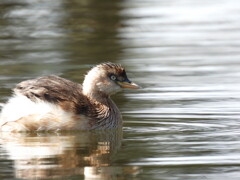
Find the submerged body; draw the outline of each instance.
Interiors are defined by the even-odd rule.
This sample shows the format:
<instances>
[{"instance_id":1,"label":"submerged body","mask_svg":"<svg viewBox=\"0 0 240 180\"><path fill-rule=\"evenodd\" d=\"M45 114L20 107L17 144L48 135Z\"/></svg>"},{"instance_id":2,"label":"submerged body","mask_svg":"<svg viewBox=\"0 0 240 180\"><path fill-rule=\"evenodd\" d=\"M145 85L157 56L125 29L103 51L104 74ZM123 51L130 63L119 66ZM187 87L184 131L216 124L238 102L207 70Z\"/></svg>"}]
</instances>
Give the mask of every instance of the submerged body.
<instances>
[{"instance_id":1,"label":"submerged body","mask_svg":"<svg viewBox=\"0 0 240 180\"><path fill-rule=\"evenodd\" d=\"M111 100L110 95L119 91L123 88L129 88L138 89L137 85L129 81L124 70L121 66L110 63L104 63L92 68L85 77L83 85L78 84L60 77L54 76L48 76L22 82L17 85L14 90L14 94L4 106L1 113L1 131L27 131L64 130L81 130L104 129L112 128L121 126L122 123L121 114L114 102Z\"/></svg>"}]
</instances>

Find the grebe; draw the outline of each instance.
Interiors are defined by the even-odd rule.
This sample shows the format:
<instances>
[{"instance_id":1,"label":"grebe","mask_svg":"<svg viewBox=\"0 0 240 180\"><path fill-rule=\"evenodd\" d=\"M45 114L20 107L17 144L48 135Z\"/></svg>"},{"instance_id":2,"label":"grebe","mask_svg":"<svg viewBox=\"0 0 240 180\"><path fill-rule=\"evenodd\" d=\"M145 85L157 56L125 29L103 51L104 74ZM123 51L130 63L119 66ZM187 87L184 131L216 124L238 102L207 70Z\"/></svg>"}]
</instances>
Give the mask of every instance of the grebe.
<instances>
[{"instance_id":1,"label":"grebe","mask_svg":"<svg viewBox=\"0 0 240 180\"><path fill-rule=\"evenodd\" d=\"M13 95L3 107L0 117L1 124L0 129L2 131L9 131L13 132L26 131L73 130L82 130L105 129L117 127L121 126L122 122L121 114L115 103L111 100L110 96L124 88L137 89L140 87L129 80L124 69L121 65L110 63L102 63L92 68L86 75L82 85L54 75L42 77L36 79L28 80L21 82L13 89L14 93Z\"/></svg>"}]
</instances>

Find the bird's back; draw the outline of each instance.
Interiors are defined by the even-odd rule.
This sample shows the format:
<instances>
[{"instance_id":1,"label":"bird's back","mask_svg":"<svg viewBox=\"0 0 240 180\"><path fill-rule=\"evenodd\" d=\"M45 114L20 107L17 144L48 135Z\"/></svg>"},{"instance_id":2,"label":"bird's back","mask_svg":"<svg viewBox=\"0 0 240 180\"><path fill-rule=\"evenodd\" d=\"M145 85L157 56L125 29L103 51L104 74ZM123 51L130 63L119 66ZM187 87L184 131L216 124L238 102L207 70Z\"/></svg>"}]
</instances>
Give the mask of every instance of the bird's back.
<instances>
[{"instance_id":1,"label":"bird's back","mask_svg":"<svg viewBox=\"0 0 240 180\"><path fill-rule=\"evenodd\" d=\"M41 77L36 79L28 80L22 82L16 85L14 89L15 94L19 94L23 95L27 97L33 101L35 101L39 99L45 101L56 103L63 101L76 101L79 96L82 96L82 87L81 85L68 80L57 76L49 76Z\"/></svg>"},{"instance_id":2,"label":"bird's back","mask_svg":"<svg viewBox=\"0 0 240 180\"><path fill-rule=\"evenodd\" d=\"M82 94L82 87L81 85L57 76L46 76L35 79L24 81L16 85L14 89L14 96L9 101L2 109L1 118L2 123L5 123L12 122L10 123L21 122L17 124L23 124L26 126L31 125L31 129L39 129L39 127L44 127L38 125L39 123L44 124L49 128L58 129L55 127L50 127L57 125L66 126L59 129L69 128L68 129L74 128L75 124L80 123L84 123L84 118L88 116L89 113L94 113L94 109L91 108L92 106L87 97ZM52 122L47 122L50 118ZM61 124L62 121L65 124ZM36 124L34 127L34 123Z\"/></svg>"}]
</instances>

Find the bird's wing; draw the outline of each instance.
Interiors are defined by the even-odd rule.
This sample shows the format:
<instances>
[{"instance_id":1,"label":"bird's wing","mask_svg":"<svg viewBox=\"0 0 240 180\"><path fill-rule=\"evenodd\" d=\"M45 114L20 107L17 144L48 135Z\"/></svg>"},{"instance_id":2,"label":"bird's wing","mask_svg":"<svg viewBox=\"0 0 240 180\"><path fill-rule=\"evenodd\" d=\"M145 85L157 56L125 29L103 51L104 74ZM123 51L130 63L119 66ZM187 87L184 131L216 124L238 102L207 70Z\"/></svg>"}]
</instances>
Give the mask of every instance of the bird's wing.
<instances>
[{"instance_id":1,"label":"bird's wing","mask_svg":"<svg viewBox=\"0 0 240 180\"><path fill-rule=\"evenodd\" d=\"M60 105L62 108L68 111L72 111L77 112L82 111L86 111L88 106L89 106L89 102L87 98L82 93L82 87L81 85L65 79L57 76L44 76L46 77L41 77L36 79L23 81L15 86L14 92L17 94L21 94L27 97L31 100L35 102L39 100L41 100Z\"/></svg>"}]
</instances>

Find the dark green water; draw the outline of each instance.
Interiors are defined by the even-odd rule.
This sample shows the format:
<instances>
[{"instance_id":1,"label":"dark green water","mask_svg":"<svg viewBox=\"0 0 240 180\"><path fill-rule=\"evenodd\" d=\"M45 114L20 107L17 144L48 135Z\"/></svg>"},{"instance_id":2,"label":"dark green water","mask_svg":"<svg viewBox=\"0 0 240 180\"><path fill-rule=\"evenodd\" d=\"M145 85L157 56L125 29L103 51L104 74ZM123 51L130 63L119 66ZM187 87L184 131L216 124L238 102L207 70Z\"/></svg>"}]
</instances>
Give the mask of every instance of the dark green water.
<instances>
[{"instance_id":1,"label":"dark green water","mask_svg":"<svg viewBox=\"0 0 240 180\"><path fill-rule=\"evenodd\" d=\"M44 75L55 74L81 83L84 75L89 68L96 64L107 61L121 64L126 67L130 79L141 85L143 89L135 91L125 91L118 94L113 97L124 117L124 124L123 131L119 130L87 132L42 133L20 134L1 134L0 143L0 179L107 179L120 179L203 180L220 180L231 179L236 180L240 178L240 20L240 2L236 0L168 0L130 0L126 1L114 0L53 0L0 0L0 101L5 102L11 93L11 88L20 81Z\"/></svg>"}]
</instances>

